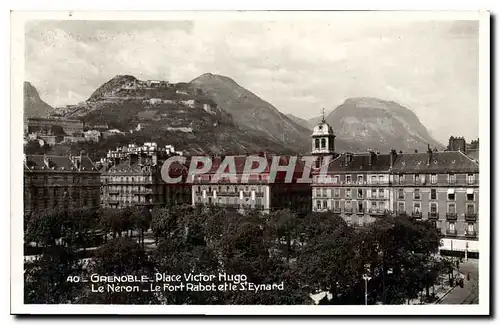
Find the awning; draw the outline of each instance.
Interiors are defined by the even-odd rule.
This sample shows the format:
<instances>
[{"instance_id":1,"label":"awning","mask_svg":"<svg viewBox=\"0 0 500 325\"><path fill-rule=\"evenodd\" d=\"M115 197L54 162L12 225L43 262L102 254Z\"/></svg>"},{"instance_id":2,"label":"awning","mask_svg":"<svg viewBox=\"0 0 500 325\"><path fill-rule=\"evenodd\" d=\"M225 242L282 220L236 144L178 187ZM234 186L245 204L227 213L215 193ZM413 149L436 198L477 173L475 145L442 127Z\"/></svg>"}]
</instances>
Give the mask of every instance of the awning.
<instances>
[{"instance_id":1,"label":"awning","mask_svg":"<svg viewBox=\"0 0 500 325\"><path fill-rule=\"evenodd\" d=\"M467 189L467 194L474 194L474 189Z\"/></svg>"},{"instance_id":2,"label":"awning","mask_svg":"<svg viewBox=\"0 0 500 325\"><path fill-rule=\"evenodd\" d=\"M455 193L455 189L448 189L447 193L450 194L454 194Z\"/></svg>"}]
</instances>

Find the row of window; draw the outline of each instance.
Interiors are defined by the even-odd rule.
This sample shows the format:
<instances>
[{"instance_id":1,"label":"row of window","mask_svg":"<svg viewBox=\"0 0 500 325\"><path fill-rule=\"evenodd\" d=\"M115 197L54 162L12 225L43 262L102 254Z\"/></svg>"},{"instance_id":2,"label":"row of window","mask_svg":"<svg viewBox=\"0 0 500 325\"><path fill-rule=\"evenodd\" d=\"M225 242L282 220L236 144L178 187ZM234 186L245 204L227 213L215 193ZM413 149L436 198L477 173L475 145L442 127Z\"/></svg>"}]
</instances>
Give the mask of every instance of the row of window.
<instances>
[{"instance_id":1,"label":"row of window","mask_svg":"<svg viewBox=\"0 0 500 325\"><path fill-rule=\"evenodd\" d=\"M152 176L114 176L109 179L111 183L116 182L137 182L152 181Z\"/></svg>"},{"instance_id":2,"label":"row of window","mask_svg":"<svg viewBox=\"0 0 500 325\"><path fill-rule=\"evenodd\" d=\"M371 184L388 184L388 175L367 175L366 178L366 182L368 182ZM348 184L364 184L365 180L364 179L364 175L357 175L357 177L355 181L352 176L353 175L345 175L345 183ZM328 183L336 184L340 184L340 175L335 175L332 177L328 177L327 175ZM319 178L323 178L325 177L320 175Z\"/></svg>"},{"instance_id":3,"label":"row of window","mask_svg":"<svg viewBox=\"0 0 500 325\"><path fill-rule=\"evenodd\" d=\"M414 174L413 176L412 174L413 181L415 185L424 184L426 183L428 175L424 174ZM450 174L447 174L449 184L455 184L456 182L456 174L452 173L448 173ZM467 184L474 184L475 182L475 175L473 174L467 174L466 177ZM438 180L438 178L437 174L430 174L430 183L433 184L437 184ZM398 174L398 183L400 184L404 184L405 182L405 176L404 174L400 174L399 176Z\"/></svg>"},{"instance_id":4,"label":"row of window","mask_svg":"<svg viewBox=\"0 0 500 325\"><path fill-rule=\"evenodd\" d=\"M420 189L414 189L413 192L413 199L418 200L422 199L421 198L421 194ZM430 190L429 199L432 200L437 200L437 191L436 189L432 189ZM451 191L447 193L447 200L451 201L455 201L456 197L455 192ZM398 199L405 199L405 193L404 189L399 189L398 192ZM474 194L473 192L471 193L466 193L466 197L467 201L474 201Z\"/></svg>"},{"instance_id":5,"label":"row of window","mask_svg":"<svg viewBox=\"0 0 500 325\"><path fill-rule=\"evenodd\" d=\"M50 184L54 183L56 184L60 181L66 183L70 182L74 184L85 183L89 180L99 181L99 176L97 175L93 177L79 176L81 175L75 176L69 176L65 175L61 176L49 175L38 176L34 175L30 177L32 181L38 181L38 180L42 181L46 184ZM25 178L25 182L27 182L29 178Z\"/></svg>"},{"instance_id":6,"label":"row of window","mask_svg":"<svg viewBox=\"0 0 500 325\"><path fill-rule=\"evenodd\" d=\"M70 201L68 201L61 205L61 202L60 202L56 200L51 200L45 199L40 202L38 201L40 200L34 200L32 201L32 205L35 210L40 207L41 208L46 209L50 208L54 209L61 206L65 208L69 206ZM83 198L81 203L83 207L88 207L90 206L95 207L99 206L98 199L94 198ZM76 199L72 201L71 202L74 207L78 207L80 206L80 202L78 199ZM38 204L41 203L40 205Z\"/></svg>"},{"instance_id":7,"label":"row of window","mask_svg":"<svg viewBox=\"0 0 500 325\"><path fill-rule=\"evenodd\" d=\"M358 212L363 212L364 210L363 202L355 201L344 201L344 211L353 213ZM372 210L382 211L387 210L387 203L382 201L378 202L379 201L372 201L367 209ZM329 209L328 200L317 200L315 205L317 210L325 210ZM332 210L341 210L340 201L338 200L332 200Z\"/></svg>"},{"instance_id":8,"label":"row of window","mask_svg":"<svg viewBox=\"0 0 500 325\"><path fill-rule=\"evenodd\" d=\"M338 188L331 189L327 188L317 188L312 190L315 197L332 197L332 190L333 192L333 197L338 198L340 197L340 189ZM353 198L356 194L356 198L360 199L364 198L363 189L360 188L355 190L347 188L345 191L345 198ZM367 193L371 193L366 197L371 198L386 198L385 189L372 189Z\"/></svg>"},{"instance_id":9,"label":"row of window","mask_svg":"<svg viewBox=\"0 0 500 325\"><path fill-rule=\"evenodd\" d=\"M269 176L265 174L249 174L248 177L249 181L267 181L269 178ZM210 175L204 174L203 175L199 175L195 178L193 174L193 180L206 182L210 182L213 179L214 175ZM225 180L229 178L224 177L220 177L219 180ZM238 175L237 177L241 176L242 175ZM213 182L216 183L218 182Z\"/></svg>"},{"instance_id":10,"label":"row of window","mask_svg":"<svg viewBox=\"0 0 500 325\"><path fill-rule=\"evenodd\" d=\"M258 197L257 198L253 197L254 198L247 197L243 199L236 197L229 197L224 200L221 197L217 198L209 197L204 200L202 200L206 198L201 199L203 198L199 196L196 198L196 202L201 203L205 201L210 204L225 204L229 205L234 204L252 204L252 203L258 206L261 205L263 206L263 199Z\"/></svg>"},{"instance_id":11,"label":"row of window","mask_svg":"<svg viewBox=\"0 0 500 325\"><path fill-rule=\"evenodd\" d=\"M438 174L432 174L428 175L426 174L415 174L411 175L414 185L426 184L427 179L430 178L430 184L437 184L438 180ZM388 174L384 175L366 175L366 182L369 184L388 184ZM358 184L364 184L365 180L363 175L357 175L355 180L351 175L345 175L345 184L357 183ZM333 184L340 184L340 175L335 175L332 177L327 177L328 181ZM475 184L476 178L474 174L467 174L466 177L467 184ZM448 184L456 184L456 174L450 173L448 176ZM404 174L398 174L397 177L397 184L405 184L405 178L406 178ZM324 178L324 176L319 176L319 178ZM318 182L322 182L322 180L318 179Z\"/></svg>"},{"instance_id":12,"label":"row of window","mask_svg":"<svg viewBox=\"0 0 500 325\"><path fill-rule=\"evenodd\" d=\"M477 234L476 230L476 226L474 223L470 222L468 222L465 231L466 236L467 235L472 235L476 236ZM457 222L450 221L447 225L446 232L449 234L457 234L456 223Z\"/></svg>"},{"instance_id":13,"label":"row of window","mask_svg":"<svg viewBox=\"0 0 500 325\"><path fill-rule=\"evenodd\" d=\"M213 186L193 186L195 193L199 193L200 191L205 190L209 192L218 191L216 192L226 193L224 192L230 193L234 193L239 191L243 191L249 192L247 191L263 192L265 188L266 187L261 185L251 186L236 186L232 185L225 186L215 185Z\"/></svg>"},{"instance_id":14,"label":"row of window","mask_svg":"<svg viewBox=\"0 0 500 325\"><path fill-rule=\"evenodd\" d=\"M421 206L422 208L422 206L421 202L413 202L413 210L411 210L415 213L421 213L422 211ZM447 203L447 213L454 214L456 213L456 203ZM466 206L466 213L469 214L474 214L475 212L475 205L471 203L467 203ZM429 211L432 213L437 213L438 211L438 204L432 201L429 205ZM405 202L398 202L398 211L402 213L406 211L405 206Z\"/></svg>"},{"instance_id":15,"label":"row of window","mask_svg":"<svg viewBox=\"0 0 500 325\"><path fill-rule=\"evenodd\" d=\"M31 188L31 193L33 197L42 196L50 196L54 197L65 196L63 197L70 196L77 196L86 194L91 196L96 193L94 189L90 188L58 187L47 188L47 187L35 187ZM30 190L25 189L25 192L28 196Z\"/></svg>"},{"instance_id":16,"label":"row of window","mask_svg":"<svg viewBox=\"0 0 500 325\"><path fill-rule=\"evenodd\" d=\"M320 147L323 149L327 148L326 147L326 140L325 138L321 138L321 139L316 138L315 141L315 147L316 149L320 149Z\"/></svg>"}]
</instances>

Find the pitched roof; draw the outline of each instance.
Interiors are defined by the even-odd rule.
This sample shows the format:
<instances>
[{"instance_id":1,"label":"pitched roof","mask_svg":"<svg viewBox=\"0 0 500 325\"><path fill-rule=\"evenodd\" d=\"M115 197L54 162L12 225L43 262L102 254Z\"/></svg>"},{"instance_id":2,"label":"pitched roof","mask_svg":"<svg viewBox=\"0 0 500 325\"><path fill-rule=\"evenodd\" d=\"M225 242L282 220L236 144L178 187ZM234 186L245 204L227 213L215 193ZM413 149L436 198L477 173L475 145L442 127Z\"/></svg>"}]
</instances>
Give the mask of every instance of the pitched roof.
<instances>
[{"instance_id":1,"label":"pitched roof","mask_svg":"<svg viewBox=\"0 0 500 325\"><path fill-rule=\"evenodd\" d=\"M432 173L463 172L479 172L479 165L460 151L444 151L440 152L424 153L401 154L397 156L392 170L393 172L408 173L418 172L425 173L434 172ZM429 159L430 157L430 162L428 165Z\"/></svg>"},{"instance_id":2,"label":"pitched roof","mask_svg":"<svg viewBox=\"0 0 500 325\"><path fill-rule=\"evenodd\" d=\"M390 168L390 154L382 154L370 153L344 153L338 156L329 163L328 170L329 173L338 172L360 172L373 171L388 172ZM351 157L349 162L349 156Z\"/></svg>"},{"instance_id":3,"label":"pitched roof","mask_svg":"<svg viewBox=\"0 0 500 325\"><path fill-rule=\"evenodd\" d=\"M467 156L471 158L472 160L479 161L479 150L477 149L473 149L475 150L467 150Z\"/></svg>"},{"instance_id":4,"label":"pitched roof","mask_svg":"<svg viewBox=\"0 0 500 325\"><path fill-rule=\"evenodd\" d=\"M74 171L78 170L76 165L73 162L69 156L43 155L25 155L24 167L25 171L43 170ZM81 160L80 171L97 171L97 167L95 165L88 156L82 156Z\"/></svg>"}]
</instances>

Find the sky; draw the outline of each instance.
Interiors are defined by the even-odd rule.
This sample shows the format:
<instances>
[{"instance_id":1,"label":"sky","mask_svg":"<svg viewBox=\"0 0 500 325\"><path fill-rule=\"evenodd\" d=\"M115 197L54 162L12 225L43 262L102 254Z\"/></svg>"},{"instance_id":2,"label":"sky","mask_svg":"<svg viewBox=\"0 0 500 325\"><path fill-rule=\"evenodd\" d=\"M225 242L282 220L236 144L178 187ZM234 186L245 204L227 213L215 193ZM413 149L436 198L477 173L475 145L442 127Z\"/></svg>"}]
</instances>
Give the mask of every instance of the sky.
<instances>
[{"instance_id":1,"label":"sky","mask_svg":"<svg viewBox=\"0 0 500 325\"><path fill-rule=\"evenodd\" d=\"M88 98L95 89L116 75L130 74L139 79L156 79L174 82L189 81L204 73L213 73L227 76L282 111L306 119L319 116L322 108L329 112L350 97L375 97L386 100L393 100L415 112L422 123L439 142L446 143L450 135L463 136L469 141L478 137L478 88L479 26L477 21L427 21L391 20L374 17L370 19L332 19L259 21L221 20L169 21L28 21L25 27L25 79L36 87L42 99L54 107L75 104Z\"/></svg>"}]
</instances>

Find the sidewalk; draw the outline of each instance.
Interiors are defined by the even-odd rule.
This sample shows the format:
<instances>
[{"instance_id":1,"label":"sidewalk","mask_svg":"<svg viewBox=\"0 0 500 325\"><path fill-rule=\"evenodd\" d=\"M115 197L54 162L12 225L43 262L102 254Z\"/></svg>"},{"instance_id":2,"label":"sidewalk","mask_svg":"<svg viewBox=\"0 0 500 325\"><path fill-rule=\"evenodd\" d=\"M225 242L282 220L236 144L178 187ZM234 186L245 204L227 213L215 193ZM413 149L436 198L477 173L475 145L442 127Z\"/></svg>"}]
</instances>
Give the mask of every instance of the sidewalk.
<instances>
[{"instance_id":1,"label":"sidewalk","mask_svg":"<svg viewBox=\"0 0 500 325\"><path fill-rule=\"evenodd\" d=\"M424 290L420 293L418 298L411 299L409 303L411 305L434 304L444 298L448 293L454 289L454 286L449 286L448 275L445 274L440 276L438 283L443 283L434 285L434 292L432 286L429 290L430 297L432 297L434 293L435 300L429 302L425 302L426 297L425 296L426 291ZM420 296L422 296L422 302Z\"/></svg>"}]
</instances>

